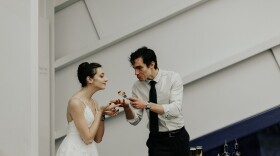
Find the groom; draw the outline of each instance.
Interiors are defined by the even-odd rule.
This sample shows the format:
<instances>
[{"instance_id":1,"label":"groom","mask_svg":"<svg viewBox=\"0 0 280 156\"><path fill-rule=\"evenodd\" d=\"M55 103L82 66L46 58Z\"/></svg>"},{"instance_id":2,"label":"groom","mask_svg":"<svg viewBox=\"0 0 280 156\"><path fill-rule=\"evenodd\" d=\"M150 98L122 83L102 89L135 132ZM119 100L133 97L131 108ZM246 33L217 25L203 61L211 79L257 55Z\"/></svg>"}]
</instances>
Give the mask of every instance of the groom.
<instances>
[{"instance_id":1,"label":"groom","mask_svg":"<svg viewBox=\"0 0 280 156\"><path fill-rule=\"evenodd\" d=\"M156 55L153 50L146 47L143 47L138 49L130 55L130 62L135 71L138 81L135 82L132 89L132 97L128 98L130 103L124 100L113 100L112 102L120 104L124 109L127 121L132 125L136 125L141 121L144 111L146 111L149 117L149 122L148 127L150 131L148 140L146 144L149 150L149 156L187 156L189 147L189 135L184 126L184 120L182 112L183 84L180 76L177 72L163 70L158 68L157 59Z\"/></svg>"}]
</instances>

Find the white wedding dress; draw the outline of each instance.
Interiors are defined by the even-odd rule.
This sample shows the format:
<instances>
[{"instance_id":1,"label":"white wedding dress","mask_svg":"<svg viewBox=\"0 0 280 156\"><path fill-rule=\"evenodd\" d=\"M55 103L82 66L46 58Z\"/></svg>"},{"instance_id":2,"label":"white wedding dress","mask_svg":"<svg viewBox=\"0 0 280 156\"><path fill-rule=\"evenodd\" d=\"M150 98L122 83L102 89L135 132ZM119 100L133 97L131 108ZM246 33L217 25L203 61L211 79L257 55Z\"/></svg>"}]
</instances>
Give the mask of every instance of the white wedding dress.
<instances>
[{"instance_id":1,"label":"white wedding dress","mask_svg":"<svg viewBox=\"0 0 280 156\"><path fill-rule=\"evenodd\" d=\"M97 149L96 144L93 140L92 144L86 145L81 138L77 129L74 123L74 121L70 121L68 125L68 132L66 136L60 146L57 152L56 156L98 156L98 152ZM90 127L94 120L94 116L89 106L85 105L84 112L84 114L88 127Z\"/></svg>"}]
</instances>

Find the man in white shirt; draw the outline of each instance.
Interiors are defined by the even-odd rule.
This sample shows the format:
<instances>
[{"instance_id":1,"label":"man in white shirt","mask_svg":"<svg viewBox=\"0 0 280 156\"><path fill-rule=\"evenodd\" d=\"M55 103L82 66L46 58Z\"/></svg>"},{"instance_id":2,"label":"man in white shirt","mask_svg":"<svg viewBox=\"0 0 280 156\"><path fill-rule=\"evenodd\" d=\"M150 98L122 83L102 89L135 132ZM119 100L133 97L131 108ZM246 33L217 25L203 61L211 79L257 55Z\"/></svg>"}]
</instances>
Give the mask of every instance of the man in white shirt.
<instances>
[{"instance_id":1,"label":"man in white shirt","mask_svg":"<svg viewBox=\"0 0 280 156\"><path fill-rule=\"evenodd\" d=\"M189 147L189 135L184 126L184 120L182 112L183 84L180 75L171 71L166 71L158 68L156 55L153 50L146 47L143 47L138 49L130 55L130 62L135 71L138 81L135 82L132 89L132 97L128 98L130 101L130 105L124 100L111 101L117 103L121 103L124 109L126 116L128 122L133 125L137 125L141 121L144 111L146 111L150 120L147 127L151 130L146 144L149 149L149 156L187 156ZM155 91L151 91L152 87L149 83L154 80Z\"/></svg>"}]
</instances>

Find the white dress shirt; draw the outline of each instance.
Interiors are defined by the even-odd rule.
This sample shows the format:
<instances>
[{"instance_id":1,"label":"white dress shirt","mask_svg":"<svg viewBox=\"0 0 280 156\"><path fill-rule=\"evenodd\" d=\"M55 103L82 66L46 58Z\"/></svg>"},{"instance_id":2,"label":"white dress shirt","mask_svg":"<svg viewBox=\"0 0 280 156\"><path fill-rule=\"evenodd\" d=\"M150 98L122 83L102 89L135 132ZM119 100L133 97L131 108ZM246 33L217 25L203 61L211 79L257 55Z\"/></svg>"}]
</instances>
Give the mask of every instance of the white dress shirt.
<instances>
[{"instance_id":1,"label":"white dress shirt","mask_svg":"<svg viewBox=\"0 0 280 156\"><path fill-rule=\"evenodd\" d=\"M156 83L157 99L157 103L163 106L164 111L163 115L158 114L159 122L159 132L163 132L175 130L184 127L184 119L182 113L182 105L183 91L183 87L182 80L179 74L171 71L167 71L159 69L157 76L153 79L158 83ZM150 80L142 81L137 80L134 84L132 90L132 97L139 98L146 101L149 101L149 94L150 86L149 84ZM129 120L127 121L133 125L137 125L141 120L145 109L140 109L132 108L134 115L134 119ZM149 110L146 111L149 118ZM147 126L149 129L149 124Z\"/></svg>"}]
</instances>

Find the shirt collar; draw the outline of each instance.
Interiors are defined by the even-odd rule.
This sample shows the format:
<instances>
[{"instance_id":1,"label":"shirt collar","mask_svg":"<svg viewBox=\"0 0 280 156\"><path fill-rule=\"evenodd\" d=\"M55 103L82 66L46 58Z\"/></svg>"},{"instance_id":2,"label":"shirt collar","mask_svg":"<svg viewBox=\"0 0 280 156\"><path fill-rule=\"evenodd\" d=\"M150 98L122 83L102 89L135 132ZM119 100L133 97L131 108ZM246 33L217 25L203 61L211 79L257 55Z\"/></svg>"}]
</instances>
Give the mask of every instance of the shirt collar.
<instances>
[{"instance_id":1,"label":"shirt collar","mask_svg":"<svg viewBox=\"0 0 280 156\"><path fill-rule=\"evenodd\" d=\"M154 81L158 83L160 78L162 74L162 70L160 69L158 69L158 72L156 76L153 80ZM149 85L150 81L153 81L151 80L146 80L146 81Z\"/></svg>"}]
</instances>

